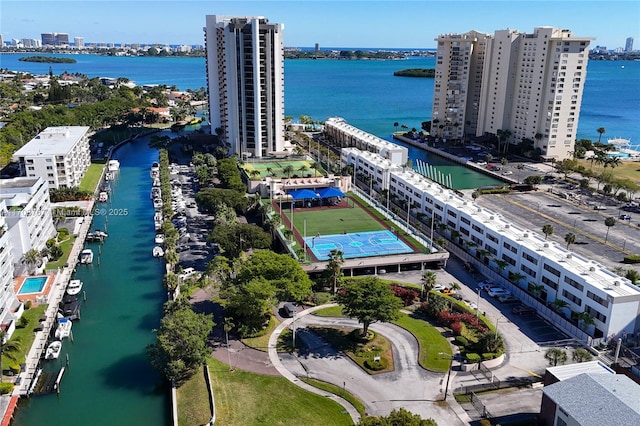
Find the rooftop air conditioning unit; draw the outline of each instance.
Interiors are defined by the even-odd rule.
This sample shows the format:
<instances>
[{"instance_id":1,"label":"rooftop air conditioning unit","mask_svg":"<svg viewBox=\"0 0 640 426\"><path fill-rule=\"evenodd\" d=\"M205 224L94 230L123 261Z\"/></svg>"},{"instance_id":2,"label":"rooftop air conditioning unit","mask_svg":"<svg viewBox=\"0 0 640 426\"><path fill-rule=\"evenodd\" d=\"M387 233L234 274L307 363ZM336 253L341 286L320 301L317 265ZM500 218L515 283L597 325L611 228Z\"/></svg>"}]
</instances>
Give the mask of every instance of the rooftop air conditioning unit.
<instances>
[{"instance_id":1,"label":"rooftop air conditioning unit","mask_svg":"<svg viewBox=\"0 0 640 426\"><path fill-rule=\"evenodd\" d=\"M591 272L595 272L595 270L596 268L592 266L590 268L589 266L589 271Z\"/></svg>"},{"instance_id":2,"label":"rooftop air conditioning unit","mask_svg":"<svg viewBox=\"0 0 640 426\"><path fill-rule=\"evenodd\" d=\"M504 228L507 229L511 228L510 227L510 224L505 224Z\"/></svg>"},{"instance_id":3,"label":"rooftop air conditioning unit","mask_svg":"<svg viewBox=\"0 0 640 426\"><path fill-rule=\"evenodd\" d=\"M528 233L524 233L523 236L524 238L528 238L529 236L529 234Z\"/></svg>"},{"instance_id":4,"label":"rooftop air conditioning unit","mask_svg":"<svg viewBox=\"0 0 640 426\"><path fill-rule=\"evenodd\" d=\"M549 244L548 243L544 243L544 247L547 248L549 247Z\"/></svg>"},{"instance_id":5,"label":"rooftop air conditioning unit","mask_svg":"<svg viewBox=\"0 0 640 426\"><path fill-rule=\"evenodd\" d=\"M489 220L494 220L494 216L492 214L489 218Z\"/></svg>"},{"instance_id":6,"label":"rooftop air conditioning unit","mask_svg":"<svg viewBox=\"0 0 640 426\"><path fill-rule=\"evenodd\" d=\"M614 280L614 286L619 286L620 284L620 282L616 280L615 282Z\"/></svg>"},{"instance_id":7,"label":"rooftop air conditioning unit","mask_svg":"<svg viewBox=\"0 0 640 426\"><path fill-rule=\"evenodd\" d=\"M477 209L477 212L481 212L482 210L479 206Z\"/></svg>"},{"instance_id":8,"label":"rooftop air conditioning unit","mask_svg":"<svg viewBox=\"0 0 640 426\"><path fill-rule=\"evenodd\" d=\"M570 253L566 255L566 258L571 259L572 258L572 254Z\"/></svg>"}]
</instances>

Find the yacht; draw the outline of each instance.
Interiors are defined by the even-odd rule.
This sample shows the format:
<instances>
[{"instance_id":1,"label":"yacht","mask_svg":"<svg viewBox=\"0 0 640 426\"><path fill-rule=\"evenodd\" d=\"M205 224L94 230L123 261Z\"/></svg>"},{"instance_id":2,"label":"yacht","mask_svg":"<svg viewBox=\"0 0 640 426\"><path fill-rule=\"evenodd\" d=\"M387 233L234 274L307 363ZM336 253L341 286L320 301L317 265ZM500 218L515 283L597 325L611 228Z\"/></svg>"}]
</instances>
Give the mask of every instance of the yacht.
<instances>
[{"instance_id":1,"label":"yacht","mask_svg":"<svg viewBox=\"0 0 640 426\"><path fill-rule=\"evenodd\" d=\"M93 261L93 257L94 255L91 249L83 249L80 255L80 263L85 264L91 264Z\"/></svg>"},{"instance_id":2,"label":"yacht","mask_svg":"<svg viewBox=\"0 0 640 426\"><path fill-rule=\"evenodd\" d=\"M55 341L51 343L50 343L46 350L45 357L47 359L57 359L59 356L61 351L62 345L63 344L59 341Z\"/></svg>"},{"instance_id":3,"label":"yacht","mask_svg":"<svg viewBox=\"0 0 640 426\"><path fill-rule=\"evenodd\" d=\"M61 304L62 306L61 310L62 312L62 316L70 320L76 320L80 318L80 302L77 297L77 295L68 295L68 294L64 296Z\"/></svg>"},{"instance_id":4,"label":"yacht","mask_svg":"<svg viewBox=\"0 0 640 426\"><path fill-rule=\"evenodd\" d=\"M153 162L153 165L152 163L150 174L152 178L158 178L159 176L159 170L160 170L158 162Z\"/></svg>"},{"instance_id":5,"label":"yacht","mask_svg":"<svg viewBox=\"0 0 640 426\"><path fill-rule=\"evenodd\" d=\"M75 279L70 281L67 287L66 292L68 295L75 295L79 294L83 286L83 282L77 279Z\"/></svg>"},{"instance_id":6,"label":"yacht","mask_svg":"<svg viewBox=\"0 0 640 426\"><path fill-rule=\"evenodd\" d=\"M108 237L107 233L100 230L94 230L96 231L89 232L86 237L86 240L92 242L101 242Z\"/></svg>"},{"instance_id":7,"label":"yacht","mask_svg":"<svg viewBox=\"0 0 640 426\"><path fill-rule=\"evenodd\" d=\"M161 210L163 206L163 202L161 198L155 198L153 201L153 203L154 209L159 210Z\"/></svg>"},{"instance_id":8,"label":"yacht","mask_svg":"<svg viewBox=\"0 0 640 426\"><path fill-rule=\"evenodd\" d=\"M156 234L154 241L155 243L159 245L164 244L165 240L165 238L164 234Z\"/></svg>"},{"instance_id":9,"label":"yacht","mask_svg":"<svg viewBox=\"0 0 640 426\"><path fill-rule=\"evenodd\" d=\"M107 172L105 175L105 179L106 181L110 181L113 180L114 176L112 172Z\"/></svg>"},{"instance_id":10,"label":"yacht","mask_svg":"<svg viewBox=\"0 0 640 426\"><path fill-rule=\"evenodd\" d=\"M99 193L99 201L103 203L107 201L108 199L108 193L103 191Z\"/></svg>"},{"instance_id":11,"label":"yacht","mask_svg":"<svg viewBox=\"0 0 640 426\"><path fill-rule=\"evenodd\" d=\"M118 160L110 160L108 163L108 170L112 172L117 171L119 170L120 166L120 164Z\"/></svg>"},{"instance_id":12,"label":"yacht","mask_svg":"<svg viewBox=\"0 0 640 426\"><path fill-rule=\"evenodd\" d=\"M55 338L61 340L70 336L72 325L72 321L66 318L63 318L58 320L58 325L55 332Z\"/></svg>"},{"instance_id":13,"label":"yacht","mask_svg":"<svg viewBox=\"0 0 640 426\"><path fill-rule=\"evenodd\" d=\"M164 256L164 252L163 248L159 246L155 246L152 251L153 256L156 257L160 257Z\"/></svg>"}]
</instances>

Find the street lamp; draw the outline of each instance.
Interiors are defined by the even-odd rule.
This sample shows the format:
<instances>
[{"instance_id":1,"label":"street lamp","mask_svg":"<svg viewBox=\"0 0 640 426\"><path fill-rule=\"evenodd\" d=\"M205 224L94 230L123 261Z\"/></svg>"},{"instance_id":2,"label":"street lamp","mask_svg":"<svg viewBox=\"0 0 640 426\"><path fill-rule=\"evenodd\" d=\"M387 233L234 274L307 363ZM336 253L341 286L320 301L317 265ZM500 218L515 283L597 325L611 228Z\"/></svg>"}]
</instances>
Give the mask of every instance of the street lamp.
<instances>
[{"instance_id":1,"label":"street lamp","mask_svg":"<svg viewBox=\"0 0 640 426\"><path fill-rule=\"evenodd\" d=\"M443 401L446 401L447 397L448 389L449 386L451 373L453 360L454 360L454 356L441 352L439 352L439 356L440 355L448 356L450 358L450 362L448 370L447 379L444 392Z\"/></svg>"}]
</instances>

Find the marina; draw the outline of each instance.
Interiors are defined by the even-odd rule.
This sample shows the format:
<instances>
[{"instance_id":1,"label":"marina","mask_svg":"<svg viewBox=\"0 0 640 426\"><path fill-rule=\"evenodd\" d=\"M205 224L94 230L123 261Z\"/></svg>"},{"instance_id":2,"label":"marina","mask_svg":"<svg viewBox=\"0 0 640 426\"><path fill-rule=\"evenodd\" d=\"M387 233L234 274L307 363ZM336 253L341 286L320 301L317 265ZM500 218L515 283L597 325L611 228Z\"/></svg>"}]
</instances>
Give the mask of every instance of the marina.
<instances>
[{"instance_id":1,"label":"marina","mask_svg":"<svg viewBox=\"0 0 640 426\"><path fill-rule=\"evenodd\" d=\"M148 166L157 156L157 151L148 148L147 141L142 138L139 142L121 147L114 154L123 166L118 175L118 184L126 186L128 190L114 193L110 200L114 209L128 208L129 215L93 217L93 223L87 220L78 238L81 242L92 229L108 230L109 238L101 242L86 242L94 255L92 267L78 267L74 274L75 263L79 262L82 243L70 255L68 268L63 268L55 278L55 283L45 283L51 289L47 296L49 303L46 320L28 356L26 370L16 388L16 395L34 395L30 398L21 398L14 413L13 424L19 426L47 424L83 425L92 424L140 424L169 425L168 390L146 359L145 347L154 340L153 329L158 327L166 294L162 286L163 264L148 254L149 246L144 240L152 231L149 218L153 211L146 197L150 183ZM59 357L40 361L48 346L49 333L57 329L60 321L58 311L60 302L71 301L64 296L74 279L84 284L76 296L77 305L82 307L82 320L73 325L72 331L60 346ZM117 241L141 241L124 245ZM100 403L95 403L98 394ZM46 393L57 392L57 396Z\"/></svg>"}]
</instances>

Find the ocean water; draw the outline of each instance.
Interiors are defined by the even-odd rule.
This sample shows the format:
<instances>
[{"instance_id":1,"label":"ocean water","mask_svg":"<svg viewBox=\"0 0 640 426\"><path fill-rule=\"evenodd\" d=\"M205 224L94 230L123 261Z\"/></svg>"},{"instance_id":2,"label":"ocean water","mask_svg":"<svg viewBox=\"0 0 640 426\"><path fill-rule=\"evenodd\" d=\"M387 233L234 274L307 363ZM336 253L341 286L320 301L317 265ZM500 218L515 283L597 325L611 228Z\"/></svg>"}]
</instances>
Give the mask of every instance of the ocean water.
<instances>
[{"instance_id":1,"label":"ocean water","mask_svg":"<svg viewBox=\"0 0 640 426\"><path fill-rule=\"evenodd\" d=\"M331 116L342 116L352 124L380 137L389 138L395 122L419 129L422 122L430 119L434 80L393 76L393 71L408 68L431 68L435 66L434 58L415 57L404 60L337 61L333 60L285 60L285 113L297 119L303 113L319 121ZM602 140L617 137L631 139L632 143L640 143L640 62L626 61L589 61L577 137L598 140L597 128L604 127L606 131ZM79 72L92 77L126 77L140 84L153 83L173 85L182 90L206 87L204 58L120 57L89 55L54 55L70 57L77 60L77 64L48 64L19 62L18 58L28 54L0 54L0 68L46 74L50 67L54 74Z\"/></svg>"}]
</instances>

